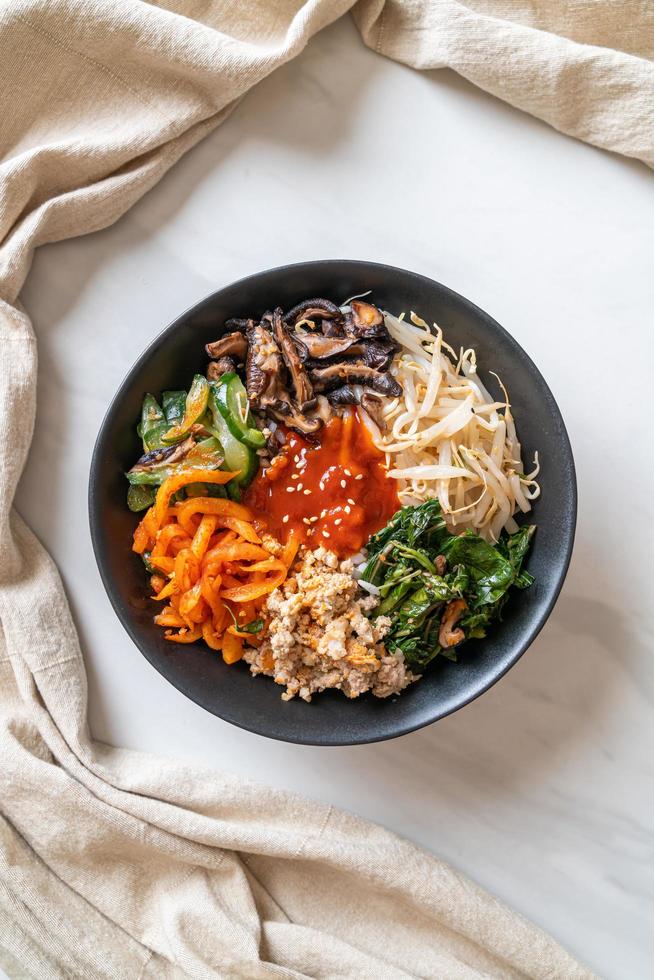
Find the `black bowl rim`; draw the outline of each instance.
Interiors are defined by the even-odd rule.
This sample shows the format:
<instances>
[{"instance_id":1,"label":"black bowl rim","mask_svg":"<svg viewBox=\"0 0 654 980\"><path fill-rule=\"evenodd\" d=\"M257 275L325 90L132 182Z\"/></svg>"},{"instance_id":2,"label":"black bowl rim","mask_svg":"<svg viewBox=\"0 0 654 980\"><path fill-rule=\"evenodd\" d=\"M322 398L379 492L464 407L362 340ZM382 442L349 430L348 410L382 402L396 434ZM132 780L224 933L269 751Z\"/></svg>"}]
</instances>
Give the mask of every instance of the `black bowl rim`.
<instances>
[{"instance_id":1,"label":"black bowl rim","mask_svg":"<svg viewBox=\"0 0 654 980\"><path fill-rule=\"evenodd\" d=\"M436 712L432 720L400 726L393 732L358 740L346 739L314 740L309 738L285 737L267 732L264 726L229 720L235 727L276 741L321 747L335 747L369 744L394 739L428 726L460 710L487 692L517 663L541 632L557 601L566 578L574 547L578 506L578 493L575 462L570 440L560 408L549 386L535 363L514 337L489 314L458 292L430 277L389 264L357 259L314 259L274 267L249 274L213 290L187 308L157 334L129 369L105 412L97 434L91 459L88 490L88 513L92 546L101 579L117 618L139 651L164 679L194 703L216 717L221 717L186 691L179 689L160 669L156 659L142 646L129 618L123 616L117 591L108 571L100 542L99 511L94 502L96 484L104 431L118 405L152 352L198 308L226 289L245 288L251 281L266 275L281 275L309 267L350 265L364 270L372 267L407 276L436 287L452 299L462 304L504 338L528 364L551 400L551 407L557 415L564 449L568 461L570 481L570 509L567 535L558 582L552 591L549 602L524 636L511 660L483 686L453 706Z\"/></svg>"}]
</instances>

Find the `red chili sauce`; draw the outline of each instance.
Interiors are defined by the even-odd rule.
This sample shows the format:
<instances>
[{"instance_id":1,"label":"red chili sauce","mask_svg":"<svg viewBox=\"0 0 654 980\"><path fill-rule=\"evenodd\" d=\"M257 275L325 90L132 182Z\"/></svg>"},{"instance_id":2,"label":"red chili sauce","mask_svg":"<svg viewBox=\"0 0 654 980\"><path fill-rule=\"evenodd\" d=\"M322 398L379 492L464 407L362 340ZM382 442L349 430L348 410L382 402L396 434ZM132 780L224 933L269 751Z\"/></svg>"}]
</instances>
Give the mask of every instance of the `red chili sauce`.
<instances>
[{"instance_id":1,"label":"red chili sauce","mask_svg":"<svg viewBox=\"0 0 654 980\"><path fill-rule=\"evenodd\" d=\"M244 503L251 508L273 536L285 544L291 532L304 544L314 549L322 545L342 557L357 553L372 534L381 528L400 507L394 480L387 476L383 455L374 445L368 430L356 412L350 412L342 418L334 416L322 430L320 441L313 444L295 432L286 432L287 441L268 469L259 473L246 493Z\"/></svg>"}]
</instances>

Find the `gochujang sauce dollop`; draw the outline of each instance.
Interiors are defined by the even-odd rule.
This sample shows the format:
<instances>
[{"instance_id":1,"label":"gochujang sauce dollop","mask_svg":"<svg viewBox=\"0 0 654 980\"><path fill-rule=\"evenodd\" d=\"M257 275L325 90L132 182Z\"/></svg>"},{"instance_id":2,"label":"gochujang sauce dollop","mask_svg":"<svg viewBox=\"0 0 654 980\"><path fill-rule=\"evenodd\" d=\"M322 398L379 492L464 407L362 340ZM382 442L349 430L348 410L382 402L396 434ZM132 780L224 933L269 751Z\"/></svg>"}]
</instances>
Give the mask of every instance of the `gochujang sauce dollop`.
<instances>
[{"instance_id":1,"label":"gochujang sauce dollop","mask_svg":"<svg viewBox=\"0 0 654 980\"><path fill-rule=\"evenodd\" d=\"M388 477L383 454L374 446L368 429L354 410L341 417L333 417L321 431L319 442L310 442L295 432L286 432L286 443L267 469L260 471L248 490L244 501L265 525L267 531L284 544L292 532L301 543L315 549L322 545L342 557L358 553L372 534L381 528L400 507L394 480Z\"/></svg>"}]
</instances>

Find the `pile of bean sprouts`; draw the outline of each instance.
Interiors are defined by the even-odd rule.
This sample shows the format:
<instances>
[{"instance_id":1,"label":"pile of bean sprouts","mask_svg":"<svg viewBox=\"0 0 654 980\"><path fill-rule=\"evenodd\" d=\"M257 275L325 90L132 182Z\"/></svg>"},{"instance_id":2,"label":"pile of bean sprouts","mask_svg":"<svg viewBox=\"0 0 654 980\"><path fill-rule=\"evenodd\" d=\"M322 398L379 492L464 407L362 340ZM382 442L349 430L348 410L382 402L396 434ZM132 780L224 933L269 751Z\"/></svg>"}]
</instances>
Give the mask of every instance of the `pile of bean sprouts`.
<instances>
[{"instance_id":1,"label":"pile of bean sprouts","mask_svg":"<svg viewBox=\"0 0 654 980\"><path fill-rule=\"evenodd\" d=\"M495 401L478 377L475 350L466 348L458 354L445 343L441 329L434 324L433 333L424 320L412 313L410 322L384 312L387 329L403 350L395 357L391 370L404 389L401 397L385 400L383 411L384 431L364 413L377 447L385 453L390 476L398 481L398 494L403 505L413 504L437 497L448 525L453 532L471 528L488 540L496 543L503 528L512 533L518 528L513 516L519 511L527 513L540 491L536 478L540 468L536 452L533 471L525 473L508 395L499 378L495 375L504 396L502 401Z\"/></svg>"}]
</instances>

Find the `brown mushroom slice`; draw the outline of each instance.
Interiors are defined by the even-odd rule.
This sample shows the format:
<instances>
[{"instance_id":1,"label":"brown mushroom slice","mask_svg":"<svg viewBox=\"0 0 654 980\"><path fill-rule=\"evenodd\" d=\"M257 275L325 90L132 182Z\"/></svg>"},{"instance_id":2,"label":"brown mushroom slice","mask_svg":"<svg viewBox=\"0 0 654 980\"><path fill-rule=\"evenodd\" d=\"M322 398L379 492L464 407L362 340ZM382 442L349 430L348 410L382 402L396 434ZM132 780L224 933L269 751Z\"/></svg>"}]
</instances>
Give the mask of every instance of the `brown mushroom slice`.
<instances>
[{"instance_id":1,"label":"brown mushroom slice","mask_svg":"<svg viewBox=\"0 0 654 980\"><path fill-rule=\"evenodd\" d=\"M381 372L368 366L362 361L346 361L322 367L312 368L311 377L316 386L317 390L327 390L347 384L362 384L372 388L375 392L392 397L399 397L402 393L402 388L394 378L387 372Z\"/></svg>"},{"instance_id":2,"label":"brown mushroom slice","mask_svg":"<svg viewBox=\"0 0 654 980\"><path fill-rule=\"evenodd\" d=\"M194 437L190 437L177 444L152 450L140 457L138 461L130 469L129 473L134 474L153 470L163 466L167 467L180 461L186 457L196 444Z\"/></svg>"},{"instance_id":3,"label":"brown mushroom slice","mask_svg":"<svg viewBox=\"0 0 654 980\"><path fill-rule=\"evenodd\" d=\"M344 316L344 329L347 336L360 337L370 337L381 336L387 333L382 312L379 308L372 304L359 300L352 300L350 304L350 311Z\"/></svg>"},{"instance_id":4,"label":"brown mushroom slice","mask_svg":"<svg viewBox=\"0 0 654 980\"><path fill-rule=\"evenodd\" d=\"M303 434L313 434L323 425L321 418L308 417L292 400L285 386L286 370L280 350L267 325L274 317L269 313L261 324L252 324L248 330L248 355L246 365L246 386L249 400L253 407L262 411L288 426ZM308 402L307 410L313 403Z\"/></svg>"},{"instance_id":5,"label":"brown mushroom slice","mask_svg":"<svg viewBox=\"0 0 654 980\"><path fill-rule=\"evenodd\" d=\"M468 607L464 599L454 599L447 603L443 612L439 629L439 645L445 649L458 645L466 638L463 630L454 626Z\"/></svg>"},{"instance_id":6,"label":"brown mushroom slice","mask_svg":"<svg viewBox=\"0 0 654 980\"><path fill-rule=\"evenodd\" d=\"M323 421L321 417L310 417L306 415L289 399L288 401L280 400L275 406L271 406L267 411L278 421L295 430L304 435L309 435L315 433L321 428Z\"/></svg>"},{"instance_id":7,"label":"brown mushroom slice","mask_svg":"<svg viewBox=\"0 0 654 980\"><path fill-rule=\"evenodd\" d=\"M243 333L236 331L223 336L216 341L206 345L205 349L209 357L216 359L225 356L230 356L241 362L245 360L248 349L248 344L246 338Z\"/></svg>"},{"instance_id":8,"label":"brown mushroom slice","mask_svg":"<svg viewBox=\"0 0 654 980\"><path fill-rule=\"evenodd\" d=\"M302 406L313 399L313 387L301 360L296 346L293 339L284 324L281 309L276 309L272 316L272 325L274 337L288 368L298 404Z\"/></svg>"},{"instance_id":9,"label":"brown mushroom slice","mask_svg":"<svg viewBox=\"0 0 654 980\"><path fill-rule=\"evenodd\" d=\"M236 363L230 356L224 356L216 360L210 361L206 372L207 380L218 382L224 374L236 371Z\"/></svg>"},{"instance_id":10,"label":"brown mushroom slice","mask_svg":"<svg viewBox=\"0 0 654 980\"><path fill-rule=\"evenodd\" d=\"M347 384L333 389L327 392L326 396L330 404L337 406L348 405L356 405L360 403L362 390L360 386Z\"/></svg>"},{"instance_id":11,"label":"brown mushroom slice","mask_svg":"<svg viewBox=\"0 0 654 980\"><path fill-rule=\"evenodd\" d=\"M296 332L291 335L299 350L301 359L321 360L337 356L348 352L353 345L358 345L357 338L339 337L330 337L320 333L300 333Z\"/></svg>"},{"instance_id":12,"label":"brown mushroom slice","mask_svg":"<svg viewBox=\"0 0 654 980\"><path fill-rule=\"evenodd\" d=\"M247 332L246 386L248 397L253 407L265 408L276 403L285 392L284 381L285 370L282 355L270 331L262 324L252 322Z\"/></svg>"},{"instance_id":13,"label":"brown mushroom slice","mask_svg":"<svg viewBox=\"0 0 654 980\"><path fill-rule=\"evenodd\" d=\"M390 365L394 355L399 348L397 344L390 338L379 337L374 339L363 339L355 342L348 352L349 357L360 359L367 365L381 371L386 370Z\"/></svg>"},{"instance_id":14,"label":"brown mushroom slice","mask_svg":"<svg viewBox=\"0 0 654 980\"><path fill-rule=\"evenodd\" d=\"M283 319L286 324L293 325L301 318L309 320L313 319L330 320L341 320L343 315L339 307L329 300L321 298L311 298L300 303L295 306L284 315Z\"/></svg>"},{"instance_id":15,"label":"brown mushroom slice","mask_svg":"<svg viewBox=\"0 0 654 980\"><path fill-rule=\"evenodd\" d=\"M373 392L364 389L361 395L360 404L362 408L371 418L382 432L385 428L385 421L382 414L383 404L381 396Z\"/></svg>"},{"instance_id":16,"label":"brown mushroom slice","mask_svg":"<svg viewBox=\"0 0 654 980\"><path fill-rule=\"evenodd\" d=\"M225 321L225 327L227 330L245 333L252 321L251 318L230 318Z\"/></svg>"}]
</instances>

